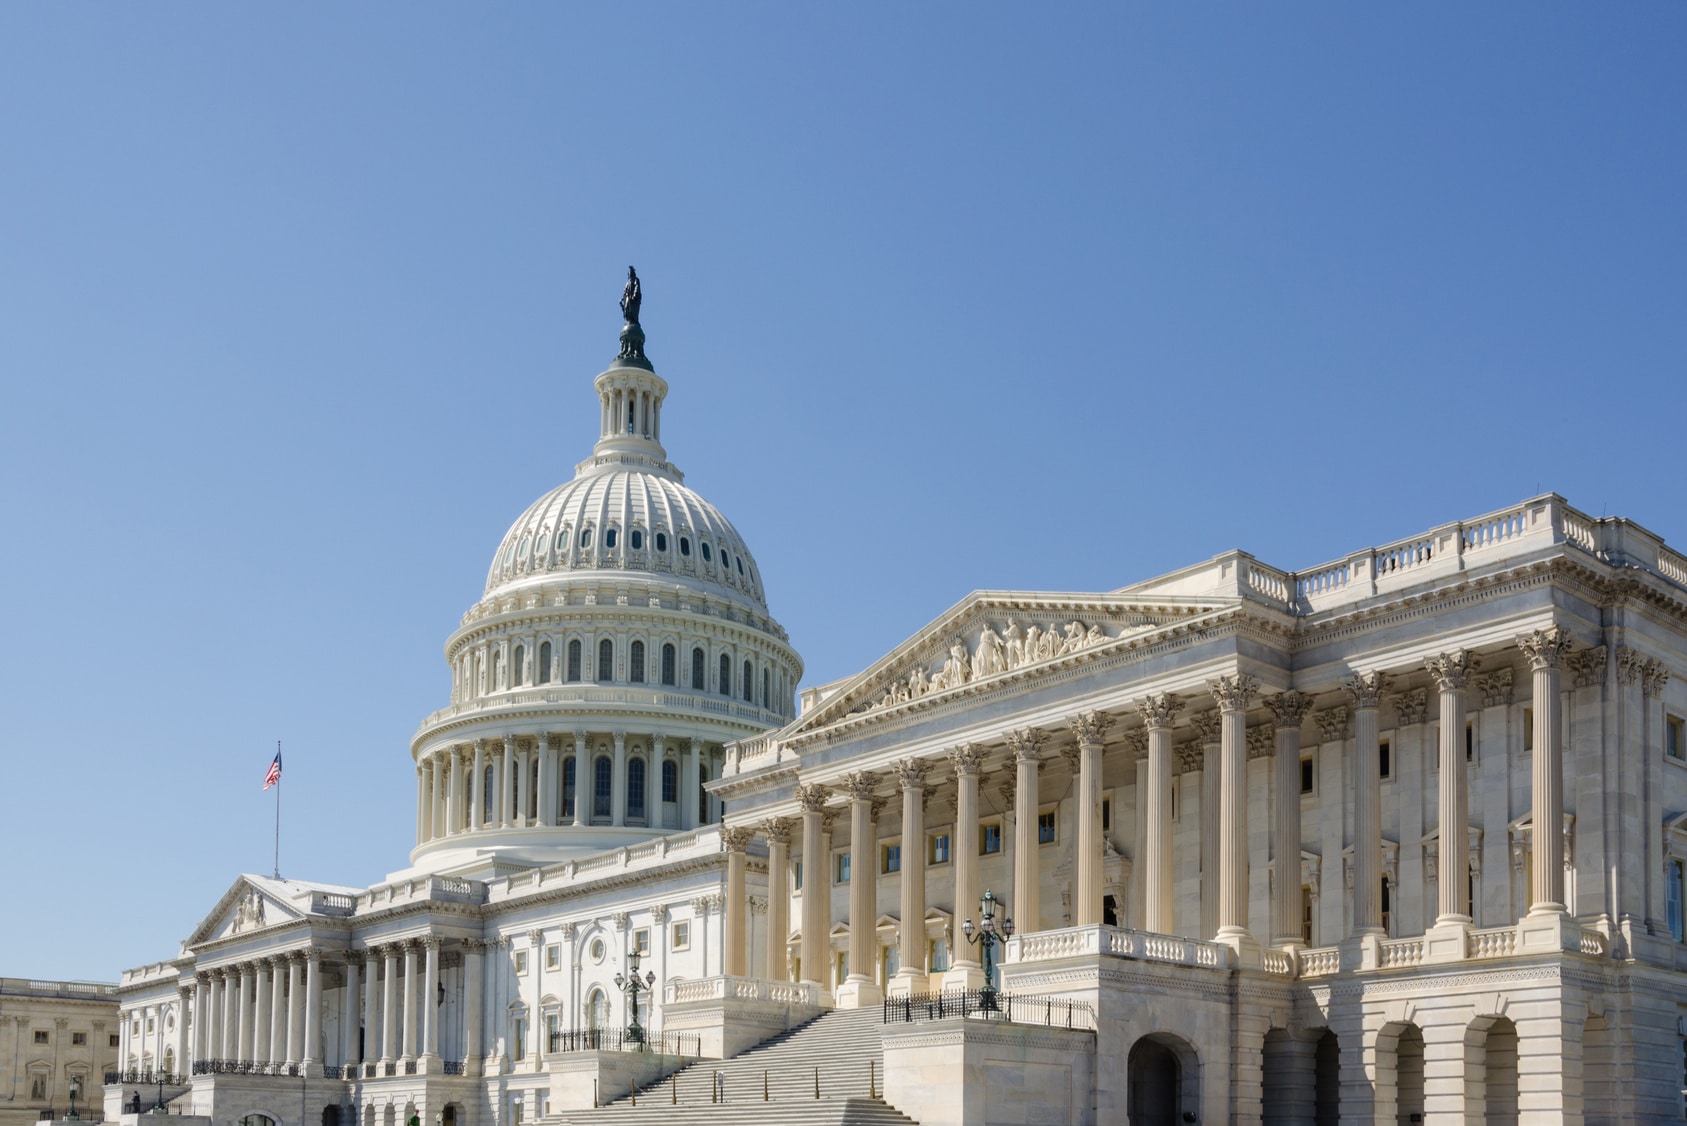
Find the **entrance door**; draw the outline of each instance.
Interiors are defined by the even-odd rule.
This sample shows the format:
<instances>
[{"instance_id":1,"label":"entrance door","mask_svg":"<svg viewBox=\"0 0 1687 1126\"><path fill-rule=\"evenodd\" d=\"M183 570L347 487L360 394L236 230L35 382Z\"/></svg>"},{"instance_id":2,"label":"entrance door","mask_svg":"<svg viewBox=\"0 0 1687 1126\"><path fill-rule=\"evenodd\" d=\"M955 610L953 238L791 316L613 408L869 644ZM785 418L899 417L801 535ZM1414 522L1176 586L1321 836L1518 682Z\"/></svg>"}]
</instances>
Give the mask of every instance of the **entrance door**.
<instances>
[{"instance_id":1,"label":"entrance door","mask_svg":"<svg viewBox=\"0 0 1687 1126\"><path fill-rule=\"evenodd\" d=\"M1175 1126L1179 1118L1180 1067L1176 1056L1165 1046L1149 1040L1141 1040L1132 1048L1128 1060L1128 1113L1130 1126Z\"/></svg>"}]
</instances>

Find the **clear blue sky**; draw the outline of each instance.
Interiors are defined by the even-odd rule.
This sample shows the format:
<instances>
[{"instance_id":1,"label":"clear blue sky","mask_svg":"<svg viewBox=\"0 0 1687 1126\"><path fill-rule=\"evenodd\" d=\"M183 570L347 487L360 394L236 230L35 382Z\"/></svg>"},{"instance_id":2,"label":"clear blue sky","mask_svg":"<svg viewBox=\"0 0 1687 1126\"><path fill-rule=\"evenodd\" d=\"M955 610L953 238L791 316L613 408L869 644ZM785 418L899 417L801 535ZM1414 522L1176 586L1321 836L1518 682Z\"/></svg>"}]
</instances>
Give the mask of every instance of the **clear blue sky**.
<instances>
[{"instance_id":1,"label":"clear blue sky","mask_svg":"<svg viewBox=\"0 0 1687 1126\"><path fill-rule=\"evenodd\" d=\"M277 738L288 748L283 874L361 885L403 865L414 827L409 735L449 692L441 643L476 597L500 534L533 498L568 477L596 435L591 378L613 357L624 268L640 267L650 355L672 385L664 431L671 456L745 534L813 684L855 672L973 588L1110 589L1237 547L1295 569L1551 490L1687 543L1681 475L1687 323L1687 8L1679 4L1367 6L504 4L225 5L0 5L0 599L0 744L6 884L0 974L100 978L169 955L239 872L269 870L272 803L259 784Z\"/></svg>"}]
</instances>

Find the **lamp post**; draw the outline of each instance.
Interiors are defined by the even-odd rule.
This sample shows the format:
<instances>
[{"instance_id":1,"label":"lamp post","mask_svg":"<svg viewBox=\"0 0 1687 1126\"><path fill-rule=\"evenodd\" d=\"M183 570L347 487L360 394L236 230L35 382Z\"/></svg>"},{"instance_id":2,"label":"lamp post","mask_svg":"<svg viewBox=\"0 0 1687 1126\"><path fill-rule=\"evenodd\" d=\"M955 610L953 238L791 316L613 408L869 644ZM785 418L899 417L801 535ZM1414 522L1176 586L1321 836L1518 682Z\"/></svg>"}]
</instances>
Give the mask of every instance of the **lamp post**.
<instances>
[{"instance_id":1,"label":"lamp post","mask_svg":"<svg viewBox=\"0 0 1687 1126\"><path fill-rule=\"evenodd\" d=\"M161 1069L157 1075L158 1085L158 1094L153 1113L162 1115L167 1113L164 1097L165 1074Z\"/></svg>"},{"instance_id":2,"label":"lamp post","mask_svg":"<svg viewBox=\"0 0 1687 1126\"><path fill-rule=\"evenodd\" d=\"M648 971L642 980L639 975L641 954L635 944L628 954L628 974L616 973L614 980L619 989L624 989L627 995L628 1022L625 1033L627 1042L639 1044L643 1048L645 1040L645 1033L638 1020L638 995L641 991L652 990L655 978L654 971Z\"/></svg>"},{"instance_id":3,"label":"lamp post","mask_svg":"<svg viewBox=\"0 0 1687 1126\"><path fill-rule=\"evenodd\" d=\"M66 1116L66 1121L78 1121L80 1117L76 1109L76 1098L81 1092L81 1076L72 1076L69 1085L69 1095L70 1103L69 1110Z\"/></svg>"},{"instance_id":4,"label":"lamp post","mask_svg":"<svg viewBox=\"0 0 1687 1126\"><path fill-rule=\"evenodd\" d=\"M991 890L986 889L980 901L980 921L976 929L970 917L963 921L962 930L967 942L980 944L985 982L980 992L980 1012L999 1012L997 1001L998 990L995 985L995 962L993 955L995 947L1013 935L1014 927L1011 917L1005 917L1005 904L997 899ZM998 928L995 918L999 905L1005 918Z\"/></svg>"}]
</instances>

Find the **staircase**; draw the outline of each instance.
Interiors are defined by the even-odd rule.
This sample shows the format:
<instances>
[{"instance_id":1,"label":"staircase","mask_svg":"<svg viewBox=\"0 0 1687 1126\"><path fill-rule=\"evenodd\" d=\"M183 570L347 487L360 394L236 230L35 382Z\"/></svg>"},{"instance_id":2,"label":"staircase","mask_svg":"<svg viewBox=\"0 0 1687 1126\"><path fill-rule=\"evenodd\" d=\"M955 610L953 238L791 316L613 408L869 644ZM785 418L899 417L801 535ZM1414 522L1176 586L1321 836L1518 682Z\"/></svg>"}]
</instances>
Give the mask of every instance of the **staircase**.
<instances>
[{"instance_id":1,"label":"staircase","mask_svg":"<svg viewBox=\"0 0 1687 1126\"><path fill-rule=\"evenodd\" d=\"M766 1126L771 1122L793 1126L918 1126L875 1096L883 1087L883 1063L880 1036L881 1010L875 1006L857 1010L834 1010L731 1059L701 1061L678 1072L633 1099L623 1099L596 1110L563 1111L557 1117L568 1126L690 1126L705 1117L715 1126Z\"/></svg>"}]
</instances>

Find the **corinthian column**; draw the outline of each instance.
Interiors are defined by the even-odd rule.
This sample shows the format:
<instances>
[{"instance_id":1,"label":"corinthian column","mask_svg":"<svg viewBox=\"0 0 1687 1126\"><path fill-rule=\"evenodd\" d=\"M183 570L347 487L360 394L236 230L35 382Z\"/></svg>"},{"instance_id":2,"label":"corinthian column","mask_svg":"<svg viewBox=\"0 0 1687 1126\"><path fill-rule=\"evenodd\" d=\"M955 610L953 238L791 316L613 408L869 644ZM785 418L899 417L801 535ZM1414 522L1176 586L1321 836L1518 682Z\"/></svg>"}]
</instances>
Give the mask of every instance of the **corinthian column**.
<instances>
[{"instance_id":1,"label":"corinthian column","mask_svg":"<svg viewBox=\"0 0 1687 1126\"><path fill-rule=\"evenodd\" d=\"M1379 716L1380 699L1391 682L1382 672L1359 673L1345 684L1354 708L1355 756L1353 812L1354 850L1353 935L1382 935L1380 891L1382 876L1381 853L1381 814Z\"/></svg>"},{"instance_id":2,"label":"corinthian column","mask_svg":"<svg viewBox=\"0 0 1687 1126\"><path fill-rule=\"evenodd\" d=\"M1046 732L1029 728L1007 733L1007 740L1017 768L1015 805L1017 816L1014 833L1013 900L1008 906L1008 913L1017 919L1016 928L1024 934L1040 930L1040 860L1037 833L1040 803L1038 788L1040 750L1046 739Z\"/></svg>"},{"instance_id":3,"label":"corinthian column","mask_svg":"<svg viewBox=\"0 0 1687 1126\"><path fill-rule=\"evenodd\" d=\"M481 1075L484 1066L481 989L484 972L484 950L487 944L479 940L470 939L464 942L465 960L464 987L464 1040L465 1072L470 1075Z\"/></svg>"},{"instance_id":4,"label":"corinthian column","mask_svg":"<svg viewBox=\"0 0 1687 1126\"><path fill-rule=\"evenodd\" d=\"M398 968L398 947L392 943L381 948L384 957L382 1009L380 1022L381 1038L381 1063L390 1064L396 1060L400 1049L397 988Z\"/></svg>"},{"instance_id":5,"label":"corinthian column","mask_svg":"<svg viewBox=\"0 0 1687 1126\"><path fill-rule=\"evenodd\" d=\"M1470 924L1472 920L1468 898L1468 788L1465 746L1465 692L1470 674L1478 668L1477 656L1461 649L1425 662L1438 687L1439 701L1440 770L1438 800L1438 913L1435 926Z\"/></svg>"},{"instance_id":6,"label":"corinthian column","mask_svg":"<svg viewBox=\"0 0 1687 1126\"><path fill-rule=\"evenodd\" d=\"M424 983L422 993L422 1035L420 1056L430 1061L438 1059L438 1015L441 1007L433 1002L439 987L439 956L441 940L437 935L427 935L421 940L424 951Z\"/></svg>"},{"instance_id":7,"label":"corinthian column","mask_svg":"<svg viewBox=\"0 0 1687 1126\"><path fill-rule=\"evenodd\" d=\"M926 979L925 915L926 911L924 805L926 764L921 760L910 758L898 761L893 768L902 790L902 831L900 885L899 962L895 991L899 993L922 992Z\"/></svg>"},{"instance_id":8,"label":"corinthian column","mask_svg":"<svg viewBox=\"0 0 1687 1126\"><path fill-rule=\"evenodd\" d=\"M537 814L540 825L549 826L556 823L555 796L556 785L553 776L553 756L551 750L549 733L541 731L536 736L538 767L537 796Z\"/></svg>"},{"instance_id":9,"label":"corinthian column","mask_svg":"<svg viewBox=\"0 0 1687 1126\"><path fill-rule=\"evenodd\" d=\"M1273 839L1277 893L1271 904L1271 944L1275 946L1299 946L1304 944L1301 927L1301 881L1300 725L1311 707L1311 698L1297 691L1287 691L1263 701L1273 714L1276 735L1275 756Z\"/></svg>"},{"instance_id":10,"label":"corinthian column","mask_svg":"<svg viewBox=\"0 0 1687 1126\"><path fill-rule=\"evenodd\" d=\"M270 1058L270 1039L273 1003L271 990L273 979L268 962L260 961L255 965L256 979L256 990L253 1035L252 1059L259 1062L268 1062Z\"/></svg>"},{"instance_id":11,"label":"corinthian column","mask_svg":"<svg viewBox=\"0 0 1687 1126\"><path fill-rule=\"evenodd\" d=\"M786 982L790 976L787 944L789 933L791 824L785 818L770 818L763 822L761 828L768 840L769 856L767 945L765 962L767 978Z\"/></svg>"},{"instance_id":12,"label":"corinthian column","mask_svg":"<svg viewBox=\"0 0 1687 1126\"><path fill-rule=\"evenodd\" d=\"M249 963L239 966L238 999L237 1058L246 1061L256 1059L253 1052L255 1015L254 1006L255 980L255 965Z\"/></svg>"},{"instance_id":13,"label":"corinthian column","mask_svg":"<svg viewBox=\"0 0 1687 1126\"><path fill-rule=\"evenodd\" d=\"M1534 756L1532 782L1533 853L1532 858L1533 892L1529 915L1561 914L1565 912L1562 855L1563 796L1560 676L1561 660L1570 643L1570 635L1557 626L1519 637L1518 643L1529 663L1532 674Z\"/></svg>"},{"instance_id":14,"label":"corinthian column","mask_svg":"<svg viewBox=\"0 0 1687 1126\"><path fill-rule=\"evenodd\" d=\"M322 1060L320 1021L322 1005L322 982L320 953L312 948L305 955L306 982L301 1059L301 1074L312 1077L319 1077Z\"/></svg>"},{"instance_id":15,"label":"corinthian column","mask_svg":"<svg viewBox=\"0 0 1687 1126\"><path fill-rule=\"evenodd\" d=\"M590 823L591 803L595 795L595 779L588 765L586 732L577 730L574 735L575 779L575 796L573 820L574 827L587 827Z\"/></svg>"},{"instance_id":16,"label":"corinthian column","mask_svg":"<svg viewBox=\"0 0 1687 1126\"><path fill-rule=\"evenodd\" d=\"M513 741L507 738L502 741L502 766L499 774L500 792L497 822L501 827L512 827L519 824L514 815L515 778ZM476 743L483 747L484 739Z\"/></svg>"},{"instance_id":17,"label":"corinthian column","mask_svg":"<svg viewBox=\"0 0 1687 1126\"><path fill-rule=\"evenodd\" d=\"M722 847L727 856L726 891L723 924L724 937L723 971L726 976L746 976L747 925L746 850L753 836L753 829L738 826L722 827L721 832Z\"/></svg>"},{"instance_id":18,"label":"corinthian column","mask_svg":"<svg viewBox=\"0 0 1687 1126\"><path fill-rule=\"evenodd\" d=\"M864 1007L881 1002L883 996L873 976L873 949L876 944L876 833L873 791L877 780L871 773L857 772L845 777L845 789L851 799L851 827L849 892L850 904L848 963L850 972L840 992L839 1003L841 1007ZM822 881L829 875L822 869Z\"/></svg>"},{"instance_id":19,"label":"corinthian column","mask_svg":"<svg viewBox=\"0 0 1687 1126\"><path fill-rule=\"evenodd\" d=\"M1078 926L1098 925L1102 920L1102 865L1103 847L1101 825L1103 742L1113 722L1112 716L1103 711L1091 711L1068 720L1078 751L1078 767L1076 783L1077 831L1073 921Z\"/></svg>"},{"instance_id":20,"label":"corinthian column","mask_svg":"<svg viewBox=\"0 0 1687 1126\"><path fill-rule=\"evenodd\" d=\"M1146 829L1142 861L1145 893L1143 928L1151 933L1174 934L1174 893L1172 802L1173 757L1172 728L1181 704L1175 693L1160 693L1149 696L1137 705L1148 731L1146 794L1144 803Z\"/></svg>"},{"instance_id":21,"label":"corinthian column","mask_svg":"<svg viewBox=\"0 0 1687 1126\"><path fill-rule=\"evenodd\" d=\"M416 1059L418 1035L416 941L410 940L403 943L403 1014L401 1059L408 1061Z\"/></svg>"},{"instance_id":22,"label":"corinthian column","mask_svg":"<svg viewBox=\"0 0 1687 1126\"><path fill-rule=\"evenodd\" d=\"M299 953L288 955L287 1054L285 1063L290 1066L300 1063L302 1054L304 1034L303 959Z\"/></svg>"},{"instance_id":23,"label":"corinthian column","mask_svg":"<svg viewBox=\"0 0 1687 1126\"><path fill-rule=\"evenodd\" d=\"M827 991L829 908L828 898L829 888L827 866L822 843L824 811L829 792L826 787L812 784L798 784L795 795L802 810L802 863L803 869L801 915L801 981L815 983L823 994Z\"/></svg>"},{"instance_id":24,"label":"corinthian column","mask_svg":"<svg viewBox=\"0 0 1687 1126\"><path fill-rule=\"evenodd\" d=\"M968 743L950 750L947 755L956 775L956 827L951 849L954 877L955 915L963 919L971 917L980 898L978 858L979 838L979 781L984 754L982 746ZM976 988L982 984L982 973L974 944L956 940L952 967L945 979L945 987Z\"/></svg>"},{"instance_id":25,"label":"corinthian column","mask_svg":"<svg viewBox=\"0 0 1687 1126\"><path fill-rule=\"evenodd\" d=\"M1246 710L1258 682L1248 675L1221 676L1208 684L1220 711L1221 749L1220 852L1218 938L1246 941L1252 938L1248 928L1248 863Z\"/></svg>"},{"instance_id":26,"label":"corinthian column","mask_svg":"<svg viewBox=\"0 0 1687 1126\"><path fill-rule=\"evenodd\" d=\"M285 993L285 985L287 970L287 960L285 956L270 959L268 965L271 982L270 997L270 1033L267 1063L279 1065L286 1063L287 1007Z\"/></svg>"},{"instance_id":27,"label":"corinthian column","mask_svg":"<svg viewBox=\"0 0 1687 1126\"><path fill-rule=\"evenodd\" d=\"M614 755L612 781L612 810L611 825L619 827L625 824L626 788L626 732L616 730L613 734Z\"/></svg>"},{"instance_id":28,"label":"corinthian column","mask_svg":"<svg viewBox=\"0 0 1687 1126\"><path fill-rule=\"evenodd\" d=\"M471 788L472 794L469 824L471 831L479 831L485 828L484 813L487 804L484 796L485 750L484 740L476 740L474 746L473 769Z\"/></svg>"},{"instance_id":29,"label":"corinthian column","mask_svg":"<svg viewBox=\"0 0 1687 1126\"><path fill-rule=\"evenodd\" d=\"M221 1037L221 1017L223 994L223 971L218 970L208 973L208 985L206 990L207 1006L207 1015L205 1033L205 1056L208 1058L227 1059ZM122 1061L127 1067L127 1060Z\"/></svg>"}]
</instances>

